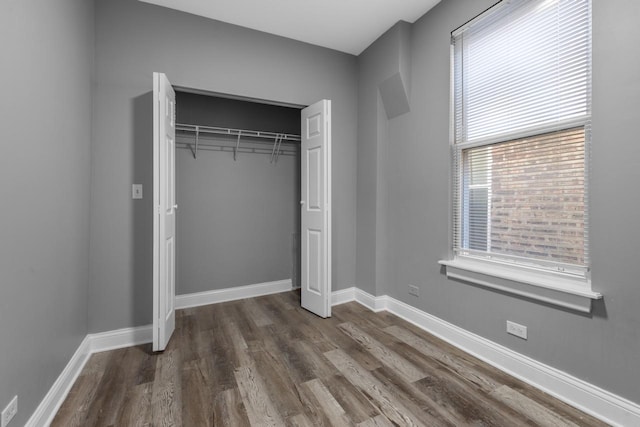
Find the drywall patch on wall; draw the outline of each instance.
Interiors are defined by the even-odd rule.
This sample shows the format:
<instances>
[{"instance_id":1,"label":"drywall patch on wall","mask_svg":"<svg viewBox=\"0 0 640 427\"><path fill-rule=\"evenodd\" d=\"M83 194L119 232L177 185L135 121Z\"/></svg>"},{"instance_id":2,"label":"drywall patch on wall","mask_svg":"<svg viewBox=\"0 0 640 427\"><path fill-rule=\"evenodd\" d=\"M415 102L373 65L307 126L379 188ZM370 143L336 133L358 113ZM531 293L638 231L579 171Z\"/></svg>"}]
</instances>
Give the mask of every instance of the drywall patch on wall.
<instances>
[{"instance_id":1,"label":"drywall patch on wall","mask_svg":"<svg viewBox=\"0 0 640 427\"><path fill-rule=\"evenodd\" d=\"M408 93L406 86L400 73L396 73L382 82L379 86L380 94L382 98L388 120L394 118L409 111L410 109Z\"/></svg>"},{"instance_id":2,"label":"drywall patch on wall","mask_svg":"<svg viewBox=\"0 0 640 427\"><path fill-rule=\"evenodd\" d=\"M386 111L387 119L392 119L410 111L410 100L411 64L410 45L411 41L410 34L411 24L403 21L400 21L389 30L384 37L391 37L393 46L393 54L390 58L391 66L394 70L393 74L382 80L378 87Z\"/></svg>"}]
</instances>

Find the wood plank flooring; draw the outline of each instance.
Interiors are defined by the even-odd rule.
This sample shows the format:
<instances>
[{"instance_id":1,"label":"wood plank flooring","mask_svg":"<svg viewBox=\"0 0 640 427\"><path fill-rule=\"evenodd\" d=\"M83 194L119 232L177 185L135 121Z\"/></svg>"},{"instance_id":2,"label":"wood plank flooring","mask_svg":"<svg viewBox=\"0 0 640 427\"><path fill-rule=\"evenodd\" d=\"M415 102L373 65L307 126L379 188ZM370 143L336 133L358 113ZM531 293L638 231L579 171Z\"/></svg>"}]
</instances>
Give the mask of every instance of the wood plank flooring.
<instances>
[{"instance_id":1,"label":"wood plank flooring","mask_svg":"<svg viewBox=\"0 0 640 427\"><path fill-rule=\"evenodd\" d=\"M334 307L332 319L320 319L300 308L298 291L177 311L176 331L167 349L161 354L152 354L150 344L94 354L87 363L53 422L53 426L359 426L601 426L605 424L493 368L389 313L374 313L354 302Z\"/></svg>"}]
</instances>

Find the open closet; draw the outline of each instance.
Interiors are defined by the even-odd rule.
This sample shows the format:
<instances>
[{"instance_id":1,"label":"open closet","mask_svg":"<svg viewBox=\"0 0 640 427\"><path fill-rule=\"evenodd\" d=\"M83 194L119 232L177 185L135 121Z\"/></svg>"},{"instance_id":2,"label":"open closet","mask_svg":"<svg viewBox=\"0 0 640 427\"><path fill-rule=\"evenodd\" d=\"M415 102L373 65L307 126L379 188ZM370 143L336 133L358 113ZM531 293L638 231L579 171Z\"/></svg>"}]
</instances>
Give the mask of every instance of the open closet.
<instances>
[{"instance_id":1,"label":"open closet","mask_svg":"<svg viewBox=\"0 0 640 427\"><path fill-rule=\"evenodd\" d=\"M331 316L331 100L322 99L304 108L290 107L175 90L164 73L153 73L153 112L153 231L153 351L165 350L175 326L176 294L195 300L192 305L212 304L211 295L230 294L245 296L262 294L256 289L301 287L301 306L323 318Z\"/></svg>"},{"instance_id":2,"label":"open closet","mask_svg":"<svg viewBox=\"0 0 640 427\"><path fill-rule=\"evenodd\" d=\"M176 91L176 150L175 154L176 202L179 207L176 223L176 294L183 295L291 279L293 287L300 287L300 135L301 131L300 108L282 106L180 91Z\"/></svg>"}]
</instances>

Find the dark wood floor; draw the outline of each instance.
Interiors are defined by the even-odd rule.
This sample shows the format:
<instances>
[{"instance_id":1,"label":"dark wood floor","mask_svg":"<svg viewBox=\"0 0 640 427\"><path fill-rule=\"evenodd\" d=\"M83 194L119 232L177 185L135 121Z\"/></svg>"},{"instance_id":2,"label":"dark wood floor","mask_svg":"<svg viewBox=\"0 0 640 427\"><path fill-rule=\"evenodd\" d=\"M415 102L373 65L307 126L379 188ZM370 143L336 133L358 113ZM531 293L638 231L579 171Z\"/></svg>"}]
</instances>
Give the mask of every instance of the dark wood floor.
<instances>
[{"instance_id":1,"label":"dark wood floor","mask_svg":"<svg viewBox=\"0 0 640 427\"><path fill-rule=\"evenodd\" d=\"M95 354L91 357L54 420L52 426L345 426L349 425L366 426L600 426L604 424L468 355L389 313L373 313L355 302L333 307L333 318L322 320L300 308L299 292L280 294L178 311L176 331L166 351L160 354L152 354L150 344Z\"/></svg>"}]
</instances>

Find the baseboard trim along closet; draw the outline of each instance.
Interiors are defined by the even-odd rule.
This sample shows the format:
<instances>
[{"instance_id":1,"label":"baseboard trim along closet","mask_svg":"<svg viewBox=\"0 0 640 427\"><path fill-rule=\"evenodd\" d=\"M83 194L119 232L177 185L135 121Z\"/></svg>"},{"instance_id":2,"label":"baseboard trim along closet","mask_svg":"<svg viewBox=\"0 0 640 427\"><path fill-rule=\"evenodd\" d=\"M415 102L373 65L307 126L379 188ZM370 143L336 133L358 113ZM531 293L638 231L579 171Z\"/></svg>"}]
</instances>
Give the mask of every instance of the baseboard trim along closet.
<instances>
[{"instance_id":1,"label":"baseboard trim along closet","mask_svg":"<svg viewBox=\"0 0 640 427\"><path fill-rule=\"evenodd\" d=\"M286 280L275 281L249 285L202 292L182 295L177 295L175 302L176 309L182 309L242 299L255 297L284 292L292 290L292 279L284 279Z\"/></svg>"},{"instance_id":2,"label":"baseboard trim along closet","mask_svg":"<svg viewBox=\"0 0 640 427\"><path fill-rule=\"evenodd\" d=\"M87 335L89 337L91 354L99 352L129 347L152 342L153 337L152 324L138 327L128 328Z\"/></svg>"},{"instance_id":3,"label":"baseboard trim along closet","mask_svg":"<svg viewBox=\"0 0 640 427\"><path fill-rule=\"evenodd\" d=\"M386 310L457 347L462 350L531 385L595 417L615 426L623 426L640 425L640 405L573 376L500 345L386 295L375 297L355 287L335 292L332 299L333 306L353 300L376 312Z\"/></svg>"}]
</instances>

